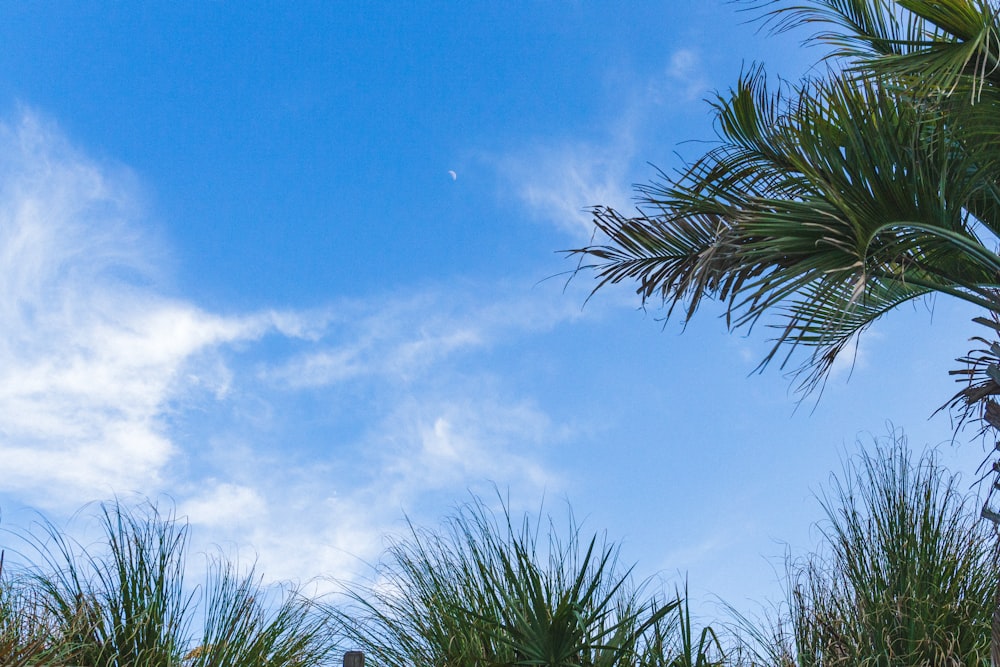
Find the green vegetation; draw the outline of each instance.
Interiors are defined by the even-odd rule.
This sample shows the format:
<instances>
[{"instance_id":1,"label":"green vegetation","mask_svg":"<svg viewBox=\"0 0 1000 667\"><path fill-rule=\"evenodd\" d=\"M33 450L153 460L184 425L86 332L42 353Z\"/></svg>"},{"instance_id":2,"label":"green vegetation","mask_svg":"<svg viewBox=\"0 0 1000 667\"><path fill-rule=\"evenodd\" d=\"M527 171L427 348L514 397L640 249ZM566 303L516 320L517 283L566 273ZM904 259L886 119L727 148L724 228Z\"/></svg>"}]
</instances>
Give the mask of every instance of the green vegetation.
<instances>
[{"instance_id":1,"label":"green vegetation","mask_svg":"<svg viewBox=\"0 0 1000 667\"><path fill-rule=\"evenodd\" d=\"M672 175L661 172L654 182L638 188L639 215L625 215L608 206L593 209L598 242L574 251L583 267L595 270L598 290L611 283L632 283L643 300L661 300L669 316L677 310L690 318L705 299L719 299L726 307L730 327L749 327L765 316L774 316L775 346L762 364L778 358L783 365L796 347L809 352L800 368L803 389L821 385L836 357L872 322L902 303L933 293L947 294L984 308L988 336L995 338L1000 307L1000 256L994 251L1000 234L1000 147L996 130L1000 116L1000 19L993 2L981 0L810 0L802 3L750 2L767 7L766 22L779 31L800 27L815 32L812 41L826 48L828 61L802 82L770 85L761 66L749 67L728 93L720 94L713 105L719 143ZM1000 391L1000 348L988 344L972 357L974 369L960 368L974 386L956 397L959 410L981 411L983 399Z\"/></svg>"},{"instance_id":2,"label":"green vegetation","mask_svg":"<svg viewBox=\"0 0 1000 667\"><path fill-rule=\"evenodd\" d=\"M822 385L837 357L874 321L905 302L935 293L958 298L982 309L980 348L969 353L953 373L968 383L950 402L960 419L982 418L984 428L1000 429L1000 285L1000 54L1000 11L991 0L806 0L797 3L750 0L773 30L806 29L826 52L824 62L799 83L769 82L762 66L751 66L712 104L719 142L673 174L660 173L650 184L638 187L639 213L627 216L605 205L594 208L595 242L570 252L596 274L596 291L616 282L634 285L642 301L659 301L669 316L692 317L706 298L722 302L730 328L747 328L769 316L777 338L762 362L787 364L797 350L807 352L797 371L806 392ZM830 506L829 555L815 555L797 574L788 618L769 633L783 641L764 643L767 664L985 664L990 643L989 618L997 582L988 565L996 565L994 537L956 505L954 486L926 476L933 467L924 460L914 470L893 452L891 466L862 469L872 487L839 488L841 505ZM993 660L1000 663L1000 609L998 613Z\"/></svg>"},{"instance_id":3,"label":"green vegetation","mask_svg":"<svg viewBox=\"0 0 1000 667\"><path fill-rule=\"evenodd\" d=\"M48 616L44 611L36 589L22 581L15 580L3 566L3 552L0 552L0 664L11 667L20 667L45 661L58 662L59 655L66 652L58 645L55 633Z\"/></svg>"},{"instance_id":4,"label":"green vegetation","mask_svg":"<svg viewBox=\"0 0 1000 667\"><path fill-rule=\"evenodd\" d=\"M572 520L564 534L546 517L515 519L505 506L497 516L479 499L459 508L438 532L416 527L390 546L368 584L345 584L344 603L311 600L292 588L265 588L259 575L218 557L210 562L206 584L193 588L184 578L187 525L149 505L129 509L116 502L99 508L104 537L99 550L72 541L53 527L26 539L36 558L16 567L0 560L0 666L159 667L318 666L338 663L341 647L362 648L373 667L706 667L713 665L790 667L988 665L1000 550L994 533L977 519L974 502L928 453L914 460L897 437L848 465L823 502L822 547L800 560L790 559L788 601L768 621L737 615L731 633L695 627L685 594L647 593L618 562L618 549L597 537L585 538ZM595 223L607 241L574 251L598 276L598 285L634 281L643 300L655 298L691 317L705 298L720 298L734 327L747 326L778 310L778 340L766 363L784 349L804 346L812 352L802 367L806 389L821 383L835 359L873 320L902 303L937 291L983 307L990 337L1000 330L1000 257L993 249L1000 237L1000 12L987 0L813 0L768 14L777 30L806 25L821 29L816 39L833 48L825 75L773 91L760 67L751 68L714 106L721 143L678 173L641 188L641 214L629 218L606 206L594 210ZM970 381L955 403L966 412L983 409L987 422L1000 428L1000 346L985 340L959 373Z\"/></svg>"},{"instance_id":5,"label":"green vegetation","mask_svg":"<svg viewBox=\"0 0 1000 667\"><path fill-rule=\"evenodd\" d=\"M343 595L315 601L288 587L264 587L260 576L219 557L210 560L204 585L194 586L184 580L187 525L150 504L127 508L116 502L99 507L104 539L87 549L47 524L41 534L22 536L29 546L0 570L0 666L168 667L319 666L340 664L344 649L362 649L369 667L712 667L806 667L944 665L988 665L1000 550L991 529L977 518L974 498L927 453L914 458L901 436L892 436L850 462L820 501L825 512L819 549L788 562L788 600L759 620L732 612L729 621L699 628L690 611L686 590L669 593L632 580L631 569L620 567L617 547L595 536L586 537L571 518L564 524L540 515L516 520L504 505L498 514L477 498L461 507L436 530L410 526L409 535L390 544L369 582L344 583Z\"/></svg>"},{"instance_id":6,"label":"green vegetation","mask_svg":"<svg viewBox=\"0 0 1000 667\"><path fill-rule=\"evenodd\" d=\"M671 315L693 316L706 298L722 302L730 328L748 327L769 316L777 337L762 366L776 359L784 366L798 349L807 352L797 372L806 392L822 385L837 357L874 321L903 303L937 292L982 308L980 349L971 351L952 374L968 383L950 402L960 419L981 418L984 427L1000 428L1000 287L1000 134L1000 12L990 0L807 0L797 3L753 1L772 30L813 30L810 41L825 48L825 61L800 83L769 82L762 66L750 66L712 105L719 142L701 156L639 188L638 214L625 215L605 205L594 208L595 242L570 252L597 275L595 291L617 282L634 285L643 303L655 299ZM789 615L773 629L749 634L781 641L758 643L772 664L985 664L990 643L988 629L997 581L989 566L996 564L994 537L956 506L954 487L930 479L926 460L913 470L894 452L894 465L862 470L875 491L840 487L840 506L830 506L829 555L815 555L796 574ZM1000 663L1000 613L998 609L993 656Z\"/></svg>"},{"instance_id":7,"label":"green vegetation","mask_svg":"<svg viewBox=\"0 0 1000 667\"><path fill-rule=\"evenodd\" d=\"M76 543L47 523L43 534L22 536L36 557L14 574L4 570L0 582L0 665L79 665L90 667L232 667L265 665L269 667L327 665L338 652L329 616L320 613L315 604L292 588L265 588L253 570L242 573L232 563L216 557L209 565L207 582L199 589L189 588L184 579L187 526L172 514L163 515L152 504L127 509L117 502L99 506L104 537L99 550ZM191 630L195 618L204 618L201 632Z\"/></svg>"},{"instance_id":8,"label":"green vegetation","mask_svg":"<svg viewBox=\"0 0 1000 667\"><path fill-rule=\"evenodd\" d=\"M785 612L773 623L755 624L740 616L744 636L752 640L743 646L746 664L814 667L833 665L904 667L914 665L990 665L991 624L999 575L996 566L1000 552L993 529L977 518L975 498L961 493L958 479L945 473L929 452L914 460L901 437L875 445L874 450L847 464L843 475L821 501L828 520L822 525L823 548L788 564L790 589Z\"/></svg>"},{"instance_id":9,"label":"green vegetation","mask_svg":"<svg viewBox=\"0 0 1000 667\"><path fill-rule=\"evenodd\" d=\"M438 532L412 527L408 538L391 545L370 586L349 586L346 592L351 604L338 612L353 643L362 648L375 664L396 667L419 665L457 665L483 667L490 665L586 666L710 664L706 657L719 652L707 633L698 645L691 644L690 616L679 598L643 595L644 585L634 586L629 572L618 567L617 549L593 537L585 541L571 519L567 534L561 537L550 518L546 541L539 546L538 538L542 517L515 522L505 506L499 519L478 499L458 510ZM685 638L677 631L686 628Z\"/></svg>"}]
</instances>

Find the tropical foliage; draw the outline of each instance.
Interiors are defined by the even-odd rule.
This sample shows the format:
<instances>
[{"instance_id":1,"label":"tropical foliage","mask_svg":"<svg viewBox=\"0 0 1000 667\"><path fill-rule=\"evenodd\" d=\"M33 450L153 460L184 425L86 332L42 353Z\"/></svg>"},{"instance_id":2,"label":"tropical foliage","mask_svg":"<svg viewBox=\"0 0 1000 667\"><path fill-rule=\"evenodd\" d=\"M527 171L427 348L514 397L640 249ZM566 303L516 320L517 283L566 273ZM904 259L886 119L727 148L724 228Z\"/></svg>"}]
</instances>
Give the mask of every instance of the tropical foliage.
<instances>
[{"instance_id":1,"label":"tropical foliage","mask_svg":"<svg viewBox=\"0 0 1000 667\"><path fill-rule=\"evenodd\" d=\"M740 617L745 643L742 664L812 667L840 666L989 665L994 595L1000 575L997 566L1000 553L993 530L977 518L975 498L965 494L957 477L948 475L930 451L916 458L906 449L905 441L898 435L845 465L844 473L821 500L827 517L822 529L822 548L802 559L788 562L790 588L787 606L777 621L762 625Z\"/></svg>"},{"instance_id":2,"label":"tropical foliage","mask_svg":"<svg viewBox=\"0 0 1000 667\"><path fill-rule=\"evenodd\" d=\"M706 297L724 302L731 327L749 327L767 313L775 316L776 343L763 365L778 357L783 365L796 347L810 351L800 369L807 390L822 382L835 358L875 319L902 303L935 292L957 297L986 310L982 323L991 324L1000 313L1000 258L995 251L1000 231L1000 18L994 4L983 0L810 0L791 6L766 5L765 19L777 30L813 28L813 41L829 46L825 73L794 84L770 85L761 66L750 67L713 105L719 142L674 175L663 174L639 190L639 215L625 215L610 207L593 208L594 220L604 239L574 251L582 266L596 270L598 289L610 283L633 283L642 299L662 300L669 317L675 310L690 318ZM974 386L959 396L959 407L978 408L981 399L1000 390L999 350L987 343L969 377Z\"/></svg>"},{"instance_id":3,"label":"tropical foliage","mask_svg":"<svg viewBox=\"0 0 1000 667\"><path fill-rule=\"evenodd\" d=\"M711 629L693 632L690 614L680 597L647 596L618 565L616 548L593 537L585 541L572 521L564 538L550 519L547 540L538 541L541 518L516 523L505 506L499 519L478 499L459 509L438 532L411 527L408 538L391 544L370 585L348 586L346 592L351 604L339 610L351 638L378 665L387 667L520 665L552 667L671 666L720 664L721 648Z\"/></svg>"},{"instance_id":4,"label":"tropical foliage","mask_svg":"<svg viewBox=\"0 0 1000 667\"><path fill-rule=\"evenodd\" d=\"M85 665L89 667L212 667L327 665L337 654L336 634L329 618L294 588L265 588L252 568L245 572L220 557L210 562L205 586L196 592L184 582L187 525L171 513L163 514L153 505L129 507L114 503L100 506L99 516L103 535L99 548L82 546L47 523L41 534L24 534L25 552L34 554L15 576L5 572L0 580L0 665ZM195 620L201 620L201 630L195 630Z\"/></svg>"},{"instance_id":5,"label":"tropical foliage","mask_svg":"<svg viewBox=\"0 0 1000 667\"><path fill-rule=\"evenodd\" d=\"M728 653L711 627L696 629L685 592L648 594L620 564L615 546L543 517L515 520L505 504L497 514L478 498L457 510L438 532L411 526L407 538L392 543L369 583L345 585L346 603L318 605L292 587L266 588L258 574L220 557L210 560L205 585L193 588L184 578L188 526L155 506L101 505L98 514L104 538L92 547L73 541L49 524L41 534L26 534L16 568L0 554L0 666L161 667L318 666L338 663L341 633L377 667L705 667L722 664L804 666L988 665L1000 547L958 486L929 453L915 460L898 438L849 464L824 500L823 548L790 564L788 603L768 625L740 617L739 640ZM803 387L820 384L838 355L872 322L902 303L936 292L982 307L988 332L959 372L970 384L956 399L963 410L984 409L987 422L1000 428L1000 346L1000 258L995 249L1000 237L1000 8L985 0L803 0L763 13L775 31L811 27L828 52L824 73L795 84L771 85L761 66L752 67L712 103L720 142L678 172L641 187L638 216L599 206L592 211L601 240L572 252L597 273L597 286L632 282L644 302L652 298L689 319L705 298L723 301L732 327L747 327L775 313L776 343L764 364L804 346Z\"/></svg>"},{"instance_id":6,"label":"tropical foliage","mask_svg":"<svg viewBox=\"0 0 1000 667\"><path fill-rule=\"evenodd\" d=\"M344 596L316 601L287 588L263 587L260 577L218 556L209 562L204 585L195 588L183 580L188 527L150 504L126 508L114 502L99 508L103 537L85 548L49 525L0 570L0 664L13 666L164 667L316 666L340 664L342 647L363 650L371 667L455 666L664 667L807 667L943 665L989 665L991 621L1000 553L993 531L976 517L974 498L939 465L932 451L914 457L898 433L850 461L820 500L827 518L820 525L821 547L803 558L788 560L788 601L764 622L737 615L736 631L719 634L693 620L686 588L667 595L650 584L635 584L630 569L619 566L619 549L596 536L586 537L572 519L560 522L541 515L515 520L503 502L495 514L482 500L472 499L435 530L410 525L408 536L391 543L369 582L344 584Z\"/></svg>"}]
</instances>

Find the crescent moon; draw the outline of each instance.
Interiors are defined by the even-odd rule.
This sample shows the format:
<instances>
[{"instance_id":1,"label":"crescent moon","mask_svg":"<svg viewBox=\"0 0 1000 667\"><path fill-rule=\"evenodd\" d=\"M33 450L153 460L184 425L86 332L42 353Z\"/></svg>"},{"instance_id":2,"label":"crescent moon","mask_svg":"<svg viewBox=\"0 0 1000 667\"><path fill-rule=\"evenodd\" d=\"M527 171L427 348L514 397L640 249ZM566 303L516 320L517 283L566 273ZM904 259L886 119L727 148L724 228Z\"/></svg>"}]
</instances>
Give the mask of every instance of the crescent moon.
<instances>
[{"instance_id":1,"label":"crescent moon","mask_svg":"<svg viewBox=\"0 0 1000 667\"><path fill-rule=\"evenodd\" d=\"M453 181L458 179L457 178L457 174L454 170L449 170L448 173L452 179Z\"/></svg>"}]
</instances>

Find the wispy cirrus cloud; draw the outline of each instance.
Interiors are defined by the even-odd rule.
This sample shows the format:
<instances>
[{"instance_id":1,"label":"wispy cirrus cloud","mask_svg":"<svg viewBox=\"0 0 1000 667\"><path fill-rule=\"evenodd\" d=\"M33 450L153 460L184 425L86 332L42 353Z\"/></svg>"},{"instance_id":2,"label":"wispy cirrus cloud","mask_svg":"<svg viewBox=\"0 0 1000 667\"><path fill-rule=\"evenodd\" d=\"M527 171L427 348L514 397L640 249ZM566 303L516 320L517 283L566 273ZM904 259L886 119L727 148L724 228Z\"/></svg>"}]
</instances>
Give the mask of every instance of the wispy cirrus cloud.
<instances>
[{"instance_id":1,"label":"wispy cirrus cloud","mask_svg":"<svg viewBox=\"0 0 1000 667\"><path fill-rule=\"evenodd\" d=\"M685 47L672 51L663 75L651 81L649 87L650 100L657 105L663 105L679 100L684 103L698 102L709 93L711 86L698 49Z\"/></svg>"},{"instance_id":2,"label":"wispy cirrus cloud","mask_svg":"<svg viewBox=\"0 0 1000 667\"><path fill-rule=\"evenodd\" d=\"M343 302L331 307L332 315L321 338L288 358L270 362L261 367L259 374L261 380L295 389L316 388L364 379L392 383L417 381L433 367L459 356L486 350L522 336L547 331L558 324L570 322L585 317L580 307L583 298L575 300L554 290L540 290L528 293L493 287L431 288L405 299L380 300L377 307L362 302ZM482 299L483 290L491 292L488 298Z\"/></svg>"},{"instance_id":3,"label":"wispy cirrus cloud","mask_svg":"<svg viewBox=\"0 0 1000 667\"><path fill-rule=\"evenodd\" d=\"M653 75L640 78L638 83L615 93L619 98L610 105L614 112L591 138L571 141L539 141L534 139L496 160L497 168L516 196L536 217L550 223L576 239L588 239L593 233L592 220L586 209L603 204L627 212L634 203L633 182L649 180L648 162L651 155L640 156L644 139L670 120L673 111L700 104L710 85L698 48L684 46L672 51L665 66Z\"/></svg>"},{"instance_id":4,"label":"wispy cirrus cloud","mask_svg":"<svg viewBox=\"0 0 1000 667\"><path fill-rule=\"evenodd\" d=\"M499 165L500 173L512 186L514 193L535 216L555 226L575 239L588 238L592 232L592 222L586 208L598 205L627 206L631 196L628 176L633 154L631 139L623 135L605 144L595 142L584 142L537 146L518 151L503 158Z\"/></svg>"},{"instance_id":5,"label":"wispy cirrus cloud","mask_svg":"<svg viewBox=\"0 0 1000 667\"><path fill-rule=\"evenodd\" d=\"M281 317L261 314L236 319L212 315L188 303L161 296L150 287L157 280L156 247L136 223L142 197L126 169L94 163L72 147L51 123L30 112L15 121L0 125L0 310L4 321L0 343L0 460L4 462L0 491L20 493L26 500L49 504L108 494L113 490L158 489L163 468L177 449L167 434L168 403L183 393L185 384L196 382L222 389L226 381L198 355L223 343L258 337L281 326Z\"/></svg>"},{"instance_id":6,"label":"wispy cirrus cloud","mask_svg":"<svg viewBox=\"0 0 1000 667\"><path fill-rule=\"evenodd\" d=\"M231 315L216 314L161 289L163 246L143 222L142 191L126 168L97 162L75 149L53 124L30 112L0 125L0 343L0 499L65 514L87 502L124 494L171 498L208 544L224 542L254 549L270 577L299 578L357 567L357 557L373 557L385 529L398 524L402 511L440 510L469 491L494 482L534 501L538 493L561 483L545 464L545 446L567 433L528 398L495 387L504 384L484 365L463 366L458 362L581 317L579 302L539 290L526 295L490 286L465 289L431 288L405 299L339 302L308 312L277 310ZM356 391L378 395L360 425L322 417L325 404L334 407ZM318 415L314 429L290 423L281 412L304 395ZM269 337L283 341L278 352L257 343Z\"/></svg>"},{"instance_id":7,"label":"wispy cirrus cloud","mask_svg":"<svg viewBox=\"0 0 1000 667\"><path fill-rule=\"evenodd\" d=\"M211 480L180 506L198 529L207 528L213 542L234 544L253 551L274 579L300 579L305 576L328 575L342 580L366 573L366 563L374 562L385 544L385 535L405 532L404 515L419 523L433 522L472 493L489 498L497 487L510 495L514 510L533 509L545 493L559 494L567 483L544 463L547 450L567 436L565 428L553 423L543 410L529 402L515 402L487 393L460 398L445 394L426 395L420 390L398 401L359 435L358 440L314 457L308 464L279 466L262 463L239 481ZM242 497L253 499L243 512Z\"/></svg>"}]
</instances>

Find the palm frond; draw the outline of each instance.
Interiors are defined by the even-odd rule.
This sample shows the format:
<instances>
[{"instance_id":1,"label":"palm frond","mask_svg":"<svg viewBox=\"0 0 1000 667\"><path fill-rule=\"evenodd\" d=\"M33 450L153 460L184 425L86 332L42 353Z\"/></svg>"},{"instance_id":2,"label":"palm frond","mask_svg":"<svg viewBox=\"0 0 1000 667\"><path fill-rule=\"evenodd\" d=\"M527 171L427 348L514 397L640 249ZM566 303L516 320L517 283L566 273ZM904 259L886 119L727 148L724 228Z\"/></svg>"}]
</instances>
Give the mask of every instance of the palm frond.
<instances>
[{"instance_id":1,"label":"palm frond","mask_svg":"<svg viewBox=\"0 0 1000 667\"><path fill-rule=\"evenodd\" d=\"M741 77L733 91L715 104L721 142L677 175L641 187L638 215L626 216L606 207L594 209L595 227L604 242L570 251L580 257L580 266L597 272L597 290L610 283L634 282L642 300L660 299L669 318L680 304L689 319L705 297L724 302L730 327L750 327L767 313L778 313L776 346L764 363L776 358L779 349L812 348L804 366L807 388L817 386L844 345L881 315L904 301L932 292L943 292L990 310L1000 311L993 289L1000 283L1000 259L980 239L979 232L999 230L994 212L1000 210L1000 155L985 158L963 148L963 142L942 119L938 109L913 105L896 80L855 77L831 71L826 78L769 92L762 70L754 68ZM969 202L981 218L970 214Z\"/></svg>"},{"instance_id":2,"label":"palm frond","mask_svg":"<svg viewBox=\"0 0 1000 667\"><path fill-rule=\"evenodd\" d=\"M895 3L890 0L819 0L808 5L781 6L765 13L763 19L765 24L778 33L809 27L817 27L818 31L811 35L810 41L834 46L832 56L846 58L864 58L876 55L903 54L917 41L916 37L926 32L922 23L907 22L900 15ZM786 5L778 0L752 3L761 6Z\"/></svg>"}]
</instances>

